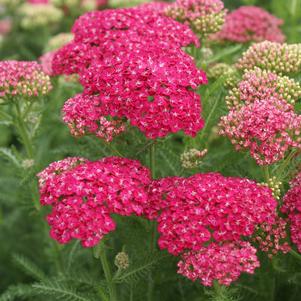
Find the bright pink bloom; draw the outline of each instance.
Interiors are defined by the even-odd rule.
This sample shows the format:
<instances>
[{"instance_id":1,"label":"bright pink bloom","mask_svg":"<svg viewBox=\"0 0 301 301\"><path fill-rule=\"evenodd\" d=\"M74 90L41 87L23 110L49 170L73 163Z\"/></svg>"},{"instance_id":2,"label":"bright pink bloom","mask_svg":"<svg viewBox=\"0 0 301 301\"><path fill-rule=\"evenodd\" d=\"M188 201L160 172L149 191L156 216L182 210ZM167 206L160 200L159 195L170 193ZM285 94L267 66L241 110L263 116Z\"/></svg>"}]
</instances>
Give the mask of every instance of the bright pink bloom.
<instances>
[{"instance_id":1,"label":"bright pink bloom","mask_svg":"<svg viewBox=\"0 0 301 301\"><path fill-rule=\"evenodd\" d=\"M169 178L153 182L154 187L150 187L149 206L146 211L150 217L156 216L156 210L160 216L157 218L160 237L158 242L161 249L167 249L170 254L179 255L187 250L196 251L200 250L210 242L238 241L245 236L249 237L253 235L256 227L262 223L272 224L275 222L277 202L273 197L270 189L259 185L249 179L225 177L216 173L211 173L207 174L198 174L188 178ZM159 186L162 180L162 188Z\"/></svg>"},{"instance_id":2,"label":"bright pink bloom","mask_svg":"<svg viewBox=\"0 0 301 301\"><path fill-rule=\"evenodd\" d=\"M92 133L108 142L112 141L114 137L125 131L125 123L120 119L111 119L111 120L107 117L110 113L108 109L102 104L100 97L95 96L83 95L80 94L70 99L64 104L63 111L64 114L63 119L65 123L67 123L72 135L77 136L81 136L87 133Z\"/></svg>"},{"instance_id":3,"label":"bright pink bloom","mask_svg":"<svg viewBox=\"0 0 301 301\"><path fill-rule=\"evenodd\" d=\"M58 203L53 206L53 210L47 217L48 224L51 228L50 232L50 236L61 244L65 244L74 239L79 239L84 247L92 247L98 244L98 242L102 239L104 235L114 230L116 226L115 223L110 216L108 209L102 205L93 197L88 197L84 201L81 197L71 196L63 199Z\"/></svg>"},{"instance_id":4,"label":"bright pink bloom","mask_svg":"<svg viewBox=\"0 0 301 301\"><path fill-rule=\"evenodd\" d=\"M204 286L212 286L214 280L217 280L220 284L229 286L234 281L238 279L242 272L253 274L255 269L260 266L260 264L256 255L256 249L247 242L238 241L234 243L233 242L220 244L214 243L209 244L207 247L203 247L197 252L190 252L186 253L182 256L182 260L178 264L179 269L178 273L188 278L193 281L199 280Z\"/></svg>"},{"instance_id":5,"label":"bright pink bloom","mask_svg":"<svg viewBox=\"0 0 301 301\"><path fill-rule=\"evenodd\" d=\"M52 88L51 84L50 79L42 70L41 66L36 62L14 61L0 61L0 97L4 97L9 95L14 96L18 95L29 96L29 97L43 95L47 94Z\"/></svg>"},{"instance_id":6,"label":"bright pink bloom","mask_svg":"<svg viewBox=\"0 0 301 301\"><path fill-rule=\"evenodd\" d=\"M282 212L287 214L290 222L290 226L291 238L296 245L301 254L301 172L290 182L291 188L284 197L283 201Z\"/></svg>"},{"instance_id":7,"label":"bright pink bloom","mask_svg":"<svg viewBox=\"0 0 301 301\"><path fill-rule=\"evenodd\" d=\"M170 47L174 46L181 47L191 44L199 44L197 37L193 33L188 26L179 23L167 17L159 15L157 12L142 10L138 8L128 8L126 9L109 9L101 11L88 12L79 18L75 23L72 30L75 36L75 42L88 43L101 46L104 43L108 41L113 41L125 34L128 36L133 36L134 32L136 37L147 39L149 41L164 41L169 43Z\"/></svg>"},{"instance_id":8,"label":"bright pink bloom","mask_svg":"<svg viewBox=\"0 0 301 301\"><path fill-rule=\"evenodd\" d=\"M200 85L207 81L204 73L196 68L192 58L179 49L167 49L163 52L156 47L149 48L144 51L121 52L115 56L111 56L99 61L94 60L90 67L81 76L81 81L86 93L99 95L100 100L92 110L98 110L99 102L108 109L108 113L113 117L126 117L133 126L137 126L147 137L152 139L182 130L188 135L195 136L202 127L204 123L201 117L201 110L200 97L194 90Z\"/></svg>"},{"instance_id":9,"label":"bright pink bloom","mask_svg":"<svg viewBox=\"0 0 301 301\"><path fill-rule=\"evenodd\" d=\"M258 228L257 235L255 236L253 241L259 245L259 249L267 253L270 258L279 253L280 252L285 253L289 252L291 248L287 241L288 234L287 236L287 224L288 226L287 220L277 216L275 223L273 225L266 223L261 224Z\"/></svg>"},{"instance_id":10,"label":"bright pink bloom","mask_svg":"<svg viewBox=\"0 0 301 301\"><path fill-rule=\"evenodd\" d=\"M170 48L181 47L191 44L199 45L198 39L189 28L188 26L179 23L167 17L159 15L157 12L136 8L131 8L127 9L112 9L101 11L89 12L79 18L75 23L72 30L75 36L74 41L70 43L58 51L54 59L54 70L56 74L63 74L78 73L88 66L94 58L100 59L105 55L115 55L115 52L111 53L111 48L115 49L118 44L118 51L121 47L125 50L130 51L130 45L136 45L135 48L140 46L136 44L150 45L155 41L158 47ZM140 48L145 49L141 45Z\"/></svg>"},{"instance_id":11,"label":"bright pink bloom","mask_svg":"<svg viewBox=\"0 0 301 301\"><path fill-rule=\"evenodd\" d=\"M260 165L272 164L284 158L287 151L292 148L296 148L301 149L301 116L296 114L293 110L291 110L289 105L283 101L272 98L255 102L244 106L237 110L231 110L227 116L222 117L220 124L221 129L220 134L228 137L235 146L236 150L249 149L251 155L256 161Z\"/></svg>"},{"instance_id":12,"label":"bright pink bloom","mask_svg":"<svg viewBox=\"0 0 301 301\"><path fill-rule=\"evenodd\" d=\"M79 158L70 158L57 162L52 163L49 167L39 174L40 200L42 205L49 205L53 206L53 211L48 217L48 221L51 228L51 236L61 243L67 243L70 239L75 238L80 239L84 247L90 247L96 245L102 237L102 236L115 228L115 224L110 217L111 214L128 215L134 214L138 216L144 214L144 209L147 205L148 201L148 197L147 188L151 181L149 170L141 165L138 161L116 157L109 157L98 161L92 162Z\"/></svg>"},{"instance_id":13,"label":"bright pink bloom","mask_svg":"<svg viewBox=\"0 0 301 301\"><path fill-rule=\"evenodd\" d=\"M225 23L221 31L217 33L215 38L234 42L243 43L251 41L255 41L258 42L266 40L274 42L284 43L285 37L279 26L283 24L283 20L277 18L269 13L263 9L259 7L253 6L241 6L236 10L227 15Z\"/></svg>"}]
</instances>

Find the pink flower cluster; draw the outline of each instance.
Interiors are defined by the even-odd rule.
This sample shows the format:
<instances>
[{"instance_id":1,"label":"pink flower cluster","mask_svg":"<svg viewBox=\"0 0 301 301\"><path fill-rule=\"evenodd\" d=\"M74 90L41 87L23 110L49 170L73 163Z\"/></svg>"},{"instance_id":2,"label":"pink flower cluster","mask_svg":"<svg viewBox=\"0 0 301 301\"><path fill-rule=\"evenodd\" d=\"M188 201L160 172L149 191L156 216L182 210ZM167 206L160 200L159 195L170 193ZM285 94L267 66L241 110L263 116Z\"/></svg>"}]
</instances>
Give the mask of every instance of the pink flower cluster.
<instances>
[{"instance_id":1,"label":"pink flower cluster","mask_svg":"<svg viewBox=\"0 0 301 301\"><path fill-rule=\"evenodd\" d=\"M109 57L99 61L94 60L90 67L81 76L81 81L86 93L99 95L99 102L106 108L109 115L121 118L126 117L133 126L137 126L147 137L152 139L182 130L188 135L194 136L202 128L204 123L200 116L201 111L200 96L194 91L198 86L206 82L205 74L196 68L192 59L179 49L164 50L163 54L157 46L145 52L139 53L120 52L119 55ZM97 109L98 104L90 110ZM65 109L65 117L69 114Z\"/></svg>"},{"instance_id":2,"label":"pink flower cluster","mask_svg":"<svg viewBox=\"0 0 301 301\"><path fill-rule=\"evenodd\" d=\"M178 273L183 275L193 281L199 280L205 286L212 286L214 280L218 280L220 284L228 286L234 281L238 279L242 272L253 274L255 269L260 266L260 264L256 255L256 249L249 244L251 243L240 241L232 242L220 244L212 243L196 252L189 252L183 255L182 259L178 264L179 269Z\"/></svg>"},{"instance_id":3,"label":"pink flower cluster","mask_svg":"<svg viewBox=\"0 0 301 301\"><path fill-rule=\"evenodd\" d=\"M290 107L287 103L274 98L264 99L248 104L237 110L231 110L228 115L221 118L220 127L221 127L220 134L228 137L235 146L236 150L249 149L251 155L256 161L260 165L272 164L284 158L287 151L292 148L296 148L301 149L301 115L297 115Z\"/></svg>"},{"instance_id":4,"label":"pink flower cluster","mask_svg":"<svg viewBox=\"0 0 301 301\"><path fill-rule=\"evenodd\" d=\"M164 45L168 48L173 47L177 48L191 44L199 45L199 41L188 26L179 23L154 11L136 8L131 8L127 9L110 9L102 11L96 11L87 13L79 18L75 23L72 30L75 36L75 40L57 52L54 62L54 71L58 74L63 74L78 73L91 63L93 57L100 59L105 46L108 52L111 47L116 47L114 44L122 39L126 43L123 47L126 49L127 44L139 44L143 43L144 45L153 44L155 40L157 45ZM144 51L148 50L144 48Z\"/></svg>"},{"instance_id":5,"label":"pink flower cluster","mask_svg":"<svg viewBox=\"0 0 301 301\"><path fill-rule=\"evenodd\" d=\"M301 173L299 173L291 183L291 188L284 197L283 201L282 212L287 214L290 222L290 226L291 238L296 245L301 254Z\"/></svg>"},{"instance_id":6,"label":"pink flower cluster","mask_svg":"<svg viewBox=\"0 0 301 301\"><path fill-rule=\"evenodd\" d=\"M52 212L48 217L48 222L51 227L50 233L53 238L61 243L66 243L74 238L82 241L83 246L88 247L95 246L102 238L102 236L115 229L115 222L111 219L110 214L128 215L134 214L139 215L143 214L147 201L147 188L150 183L150 174L149 170L143 167L138 161L116 157L110 157L94 162L79 158L69 158L52 164L38 175L41 196L40 199L42 205L49 205L53 206Z\"/></svg>"},{"instance_id":7,"label":"pink flower cluster","mask_svg":"<svg viewBox=\"0 0 301 301\"><path fill-rule=\"evenodd\" d=\"M4 97L11 96L21 95L30 97L44 95L48 93L52 88L51 82L49 77L43 72L41 67L38 63L34 62L16 61L0 61L0 97Z\"/></svg>"},{"instance_id":8,"label":"pink flower cluster","mask_svg":"<svg viewBox=\"0 0 301 301\"><path fill-rule=\"evenodd\" d=\"M179 272L192 280L199 279L205 285L212 285L213 281L217 280L222 284L228 285L239 277L242 272L252 273L259 264L255 254L257 250L241 240L254 236L261 224L265 223L271 226L275 224L277 202L272 195L271 190L248 179L225 177L217 173L199 174L186 178L172 177L154 181L149 190L149 207L145 209L146 217L157 219L160 236L158 243L161 249L167 249L173 256L181 255L182 259L179 264Z\"/></svg>"},{"instance_id":9,"label":"pink flower cluster","mask_svg":"<svg viewBox=\"0 0 301 301\"><path fill-rule=\"evenodd\" d=\"M217 242L240 240L242 236L251 236L254 232L256 226L264 222L273 224L275 219L275 211L277 203L273 197L270 189L266 187L260 186L251 180L238 178L224 177L217 173L211 173L207 174L197 174L188 178L171 178L163 179L162 186L159 181L159 190L156 183L150 194L150 207L161 213L157 219L158 223L158 230L160 234L159 245L161 249L167 249L172 255L178 255L188 250L197 251L207 243L213 240Z\"/></svg>"},{"instance_id":10,"label":"pink flower cluster","mask_svg":"<svg viewBox=\"0 0 301 301\"><path fill-rule=\"evenodd\" d=\"M286 76L281 76L275 73L268 71L259 69L258 67L255 67L254 70L248 71L244 74L243 79L238 85L238 87L231 90L226 98L226 102L229 108L237 107L237 108L245 104L249 104L257 101L274 98L278 99L293 105L301 98L301 87L299 83L292 79ZM290 107L288 105L288 110Z\"/></svg>"},{"instance_id":11,"label":"pink flower cluster","mask_svg":"<svg viewBox=\"0 0 301 301\"><path fill-rule=\"evenodd\" d=\"M291 248L287 241L287 220L277 216L276 222L272 225L268 223L264 223L258 228L257 234L254 238L254 243L258 243L260 250L266 252L271 259L275 255L280 252L285 253L289 252Z\"/></svg>"},{"instance_id":12,"label":"pink flower cluster","mask_svg":"<svg viewBox=\"0 0 301 301\"><path fill-rule=\"evenodd\" d=\"M195 91L199 86L207 82L205 73L196 67L192 58L179 48L192 43L199 43L196 37L188 27L158 13L140 8L132 8L91 12L79 18L73 27L74 40L54 54L53 68L56 73L79 73L81 83L84 88L84 93L68 101L63 110L64 118L74 134L94 133L99 137L109 140L124 130L124 126L120 123L120 119L128 119L132 125L138 127L147 137L152 139L182 130L188 135L194 136L202 128L204 123L201 117L201 110L200 97ZM109 122L107 117L113 118ZM101 129L97 128L98 123Z\"/></svg>"},{"instance_id":13,"label":"pink flower cluster","mask_svg":"<svg viewBox=\"0 0 301 301\"><path fill-rule=\"evenodd\" d=\"M279 27L279 26L283 24L283 20L277 18L269 13L263 9L259 7L253 6L241 6L236 10L230 13L226 17L226 19L221 31L216 34L215 39L230 41L240 43L245 43L250 41L254 41L258 42L266 40L270 41L275 42L283 43L285 39L284 35Z\"/></svg>"},{"instance_id":14,"label":"pink flower cluster","mask_svg":"<svg viewBox=\"0 0 301 301\"><path fill-rule=\"evenodd\" d=\"M72 135L77 136L81 136L87 133L92 133L108 142L112 141L114 137L125 131L125 125L123 121L117 118L109 120L109 118L104 116L109 115L109 111L101 101L100 97L96 96L83 95L79 94L72 98L67 101L64 105L63 110L64 114L63 119L68 126Z\"/></svg>"},{"instance_id":15,"label":"pink flower cluster","mask_svg":"<svg viewBox=\"0 0 301 301\"><path fill-rule=\"evenodd\" d=\"M271 190L248 179L225 177L217 173L199 174L186 178L174 177L152 180L148 169L142 166L138 161L116 157L111 157L92 162L82 158L75 157L52 163L38 175L42 205L50 205L54 208L47 218L50 228L50 236L61 243L67 243L72 239L79 239L84 247L93 247L108 233L114 230L116 226L111 216L113 214L128 216L133 214L157 220L160 237L158 242L160 249L166 249L174 256L180 255L179 272L193 281L198 279L205 285L211 286L215 279L222 284L228 285L237 279L242 272L253 273L255 268L259 266L256 251L245 239L251 239L264 231L273 236L273 243L278 244L284 237L281 233L276 213L277 201L273 198ZM279 247L278 252L287 249Z\"/></svg>"}]
</instances>

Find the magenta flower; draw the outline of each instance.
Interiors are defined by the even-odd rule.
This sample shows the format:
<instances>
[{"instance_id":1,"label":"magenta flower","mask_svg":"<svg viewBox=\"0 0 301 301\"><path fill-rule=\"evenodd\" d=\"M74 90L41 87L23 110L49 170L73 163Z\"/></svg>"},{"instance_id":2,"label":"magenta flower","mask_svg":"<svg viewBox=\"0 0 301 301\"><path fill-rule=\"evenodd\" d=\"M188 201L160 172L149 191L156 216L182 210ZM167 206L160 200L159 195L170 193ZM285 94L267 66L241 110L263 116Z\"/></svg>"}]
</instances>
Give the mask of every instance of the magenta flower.
<instances>
[{"instance_id":1,"label":"magenta flower","mask_svg":"<svg viewBox=\"0 0 301 301\"><path fill-rule=\"evenodd\" d=\"M269 13L263 9L259 7L253 6L242 6L227 15L225 22L220 32L217 33L214 38L216 39L240 43L245 43L251 41L259 42L267 40L272 42L276 42L283 43L285 39L284 35L279 27L279 26L283 24L283 20L277 18Z\"/></svg>"},{"instance_id":2,"label":"magenta flower","mask_svg":"<svg viewBox=\"0 0 301 301\"><path fill-rule=\"evenodd\" d=\"M253 235L257 226L265 222L272 225L275 221L277 202L273 197L270 189L259 185L252 181L247 179L226 177L216 173L211 173L207 174L198 174L188 178L181 178L175 177L156 181L150 189L149 206L146 210L149 217L157 217L158 225L158 229L160 237L158 242L160 249L167 249L170 254L178 255L188 250L195 251L199 251L210 242L238 241L243 237L249 237Z\"/></svg>"},{"instance_id":3,"label":"magenta flower","mask_svg":"<svg viewBox=\"0 0 301 301\"><path fill-rule=\"evenodd\" d=\"M200 96L194 91L197 87L207 81L204 73L195 67L193 59L179 49L167 49L163 52L157 47L150 47L142 51L139 46L136 53L134 46L132 52L125 51L98 61L94 60L90 67L81 76L81 82L85 89L85 93L99 96L99 101L94 102L90 110L93 115L97 110L100 114L103 107L111 117L127 118L133 126L137 126L147 137L152 139L182 130L188 135L195 136L202 127L204 123L201 117L201 111ZM64 114L68 119L68 110Z\"/></svg>"},{"instance_id":4,"label":"magenta flower","mask_svg":"<svg viewBox=\"0 0 301 301\"><path fill-rule=\"evenodd\" d=\"M144 214L144 209L147 205L148 199L147 188L151 181L149 170L141 165L138 161L116 157L108 157L95 162L91 162L80 158L69 158L52 164L38 175L40 191L40 200L42 205L49 205L53 206L52 213L47 217L48 222L51 227L51 236L61 243L67 243L73 238L80 239L84 247L91 247L97 244L105 234L115 229L115 225L110 216L112 214L127 215L126 216L134 214L138 216Z\"/></svg>"},{"instance_id":5,"label":"magenta flower","mask_svg":"<svg viewBox=\"0 0 301 301\"><path fill-rule=\"evenodd\" d=\"M106 116L110 115L110 111L102 103L100 97L95 96L83 95L80 94L70 99L64 104L63 111L64 114L63 119L68 126L72 135L76 136L80 136L84 135L88 133L92 133L108 142L112 141L114 137L125 131L125 124L122 120L117 118L113 119L110 119Z\"/></svg>"},{"instance_id":6,"label":"magenta flower","mask_svg":"<svg viewBox=\"0 0 301 301\"><path fill-rule=\"evenodd\" d=\"M282 212L287 214L289 219L290 225L290 232L292 241L296 244L299 252L301 253L301 172L290 182L291 187L284 197L283 201L283 205L281 209Z\"/></svg>"},{"instance_id":7,"label":"magenta flower","mask_svg":"<svg viewBox=\"0 0 301 301\"><path fill-rule=\"evenodd\" d=\"M183 255L181 260L178 264L179 269L178 273L188 278L193 281L199 280L204 286L212 286L214 281L217 280L219 284L228 286L234 281L238 279L242 272L253 274L255 269L260 266L260 264L256 255L256 248L252 247L249 242L239 241L220 244L212 243L196 252L188 252Z\"/></svg>"}]
</instances>

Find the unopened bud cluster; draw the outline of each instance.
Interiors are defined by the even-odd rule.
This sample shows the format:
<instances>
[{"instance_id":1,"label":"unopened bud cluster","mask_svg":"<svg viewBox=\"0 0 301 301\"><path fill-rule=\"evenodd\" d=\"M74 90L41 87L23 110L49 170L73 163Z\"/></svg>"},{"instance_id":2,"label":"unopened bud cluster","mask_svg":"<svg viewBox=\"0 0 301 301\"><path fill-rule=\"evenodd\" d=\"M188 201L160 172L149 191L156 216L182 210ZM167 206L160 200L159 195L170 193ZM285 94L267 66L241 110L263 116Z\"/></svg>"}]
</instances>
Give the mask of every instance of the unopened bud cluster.
<instances>
[{"instance_id":1,"label":"unopened bud cluster","mask_svg":"<svg viewBox=\"0 0 301 301\"><path fill-rule=\"evenodd\" d=\"M202 158L207 154L208 150L206 149L205 149L201 151L193 148L185 152L181 155L181 163L183 168L187 169L191 169L199 167L202 162Z\"/></svg>"},{"instance_id":2,"label":"unopened bud cluster","mask_svg":"<svg viewBox=\"0 0 301 301\"><path fill-rule=\"evenodd\" d=\"M192 30L203 37L208 35L219 31L224 23L226 13L223 2L219 0L177 0L175 3L167 7L165 11L166 15L180 22L189 24Z\"/></svg>"},{"instance_id":3,"label":"unopened bud cluster","mask_svg":"<svg viewBox=\"0 0 301 301\"><path fill-rule=\"evenodd\" d=\"M273 177L269 178L268 182L266 183L262 183L262 185L269 187L272 191L274 198L276 198L278 201L280 198L281 192L281 188L282 182L278 180L274 175Z\"/></svg>"},{"instance_id":4,"label":"unopened bud cluster","mask_svg":"<svg viewBox=\"0 0 301 301\"><path fill-rule=\"evenodd\" d=\"M230 90L229 94L226 98L227 105L230 109L234 107L240 107L245 104L249 104L259 100L271 98L276 98L279 100L283 100L289 104L294 105L297 100L301 99L301 85L293 79L286 76L281 76L275 73L255 67L255 70L248 71L244 74L243 79L238 85L238 86Z\"/></svg>"},{"instance_id":5,"label":"unopened bud cluster","mask_svg":"<svg viewBox=\"0 0 301 301\"><path fill-rule=\"evenodd\" d=\"M20 19L20 26L25 29L33 29L41 27L51 26L56 24L60 21L63 16L63 14L61 10L57 8L50 4L33 4L25 3L19 7L18 12Z\"/></svg>"},{"instance_id":6,"label":"unopened bud cluster","mask_svg":"<svg viewBox=\"0 0 301 301\"><path fill-rule=\"evenodd\" d=\"M301 72L301 44L282 44L274 42L265 41L265 42L260 43L252 45L243 55L241 59L237 62L237 67L242 70L251 69L257 67L278 73L286 74L297 73Z\"/></svg>"},{"instance_id":7,"label":"unopened bud cluster","mask_svg":"<svg viewBox=\"0 0 301 301\"><path fill-rule=\"evenodd\" d=\"M117 267L120 270L124 270L128 268L129 266L129 258L127 253L123 252L119 252L116 256L114 262L114 263Z\"/></svg>"},{"instance_id":8,"label":"unopened bud cluster","mask_svg":"<svg viewBox=\"0 0 301 301\"><path fill-rule=\"evenodd\" d=\"M225 86L230 88L234 86L238 83L239 79L237 69L234 67L225 63L217 63L211 67L207 74L209 78L217 79L223 76L225 76L225 80L224 84Z\"/></svg>"}]
</instances>

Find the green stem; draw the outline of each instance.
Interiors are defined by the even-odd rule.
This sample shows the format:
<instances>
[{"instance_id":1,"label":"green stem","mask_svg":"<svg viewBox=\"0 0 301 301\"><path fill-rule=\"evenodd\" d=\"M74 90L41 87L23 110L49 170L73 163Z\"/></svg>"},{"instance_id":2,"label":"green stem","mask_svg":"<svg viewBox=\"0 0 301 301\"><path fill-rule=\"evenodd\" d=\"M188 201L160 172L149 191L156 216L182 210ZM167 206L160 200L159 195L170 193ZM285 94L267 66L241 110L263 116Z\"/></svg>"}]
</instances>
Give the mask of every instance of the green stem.
<instances>
[{"instance_id":1,"label":"green stem","mask_svg":"<svg viewBox=\"0 0 301 301\"><path fill-rule=\"evenodd\" d=\"M105 247L102 242L101 245L99 249L98 250L98 254L101 262L108 287L110 297L110 301L117 301L117 293L115 285L113 281L112 274L109 263L107 257Z\"/></svg>"},{"instance_id":2,"label":"green stem","mask_svg":"<svg viewBox=\"0 0 301 301\"><path fill-rule=\"evenodd\" d=\"M288 252L292 255L292 256L301 261L301 254L298 253L292 249Z\"/></svg>"},{"instance_id":3,"label":"green stem","mask_svg":"<svg viewBox=\"0 0 301 301\"><path fill-rule=\"evenodd\" d=\"M25 123L22 115L18 99L15 103L16 111L16 128L21 139L24 147L29 158L33 158L33 154L34 152L32 142Z\"/></svg>"},{"instance_id":4,"label":"green stem","mask_svg":"<svg viewBox=\"0 0 301 301\"><path fill-rule=\"evenodd\" d=\"M151 171L152 178L155 179L156 177L155 155L156 151L156 144L154 143L150 145L149 150L149 164ZM151 221L150 224L151 230L150 251L152 253L153 253L156 247L157 226L155 221ZM153 281L152 273L150 270L148 277L148 282L147 299L148 301L152 301L153 299L154 282Z\"/></svg>"},{"instance_id":5,"label":"green stem","mask_svg":"<svg viewBox=\"0 0 301 301\"><path fill-rule=\"evenodd\" d=\"M270 178L269 171L269 170L268 166L263 166L262 168L264 176L266 183L268 183Z\"/></svg>"},{"instance_id":6,"label":"green stem","mask_svg":"<svg viewBox=\"0 0 301 301\"><path fill-rule=\"evenodd\" d=\"M273 171L275 173L278 180L281 180L281 176L284 171L291 161L295 154L295 151L292 151L283 162L278 168Z\"/></svg>"}]
</instances>

